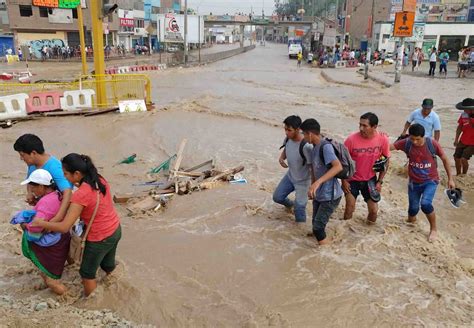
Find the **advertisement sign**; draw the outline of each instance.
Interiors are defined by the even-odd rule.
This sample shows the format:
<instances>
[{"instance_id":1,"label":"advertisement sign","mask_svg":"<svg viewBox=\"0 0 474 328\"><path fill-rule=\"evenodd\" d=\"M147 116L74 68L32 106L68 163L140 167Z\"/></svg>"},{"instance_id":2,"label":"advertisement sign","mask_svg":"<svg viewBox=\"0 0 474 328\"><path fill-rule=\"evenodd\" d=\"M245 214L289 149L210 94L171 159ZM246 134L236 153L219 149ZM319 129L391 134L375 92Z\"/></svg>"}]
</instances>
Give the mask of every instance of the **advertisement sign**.
<instances>
[{"instance_id":1,"label":"advertisement sign","mask_svg":"<svg viewBox=\"0 0 474 328\"><path fill-rule=\"evenodd\" d=\"M157 15L158 29L158 39L166 42L177 42L181 43L184 42L184 15L170 13L165 15L161 14ZM204 42L204 21L203 16L193 15L188 15L188 28L187 43L195 43Z\"/></svg>"},{"instance_id":2,"label":"advertisement sign","mask_svg":"<svg viewBox=\"0 0 474 328\"><path fill-rule=\"evenodd\" d=\"M120 9L118 11L119 22L120 26L130 27L134 27L134 15L133 11L132 11Z\"/></svg>"},{"instance_id":3,"label":"advertisement sign","mask_svg":"<svg viewBox=\"0 0 474 328\"><path fill-rule=\"evenodd\" d=\"M53 8L57 8L70 9L75 8L79 5L81 4L81 0L33 0L33 5L35 6L39 6Z\"/></svg>"},{"instance_id":4,"label":"advertisement sign","mask_svg":"<svg viewBox=\"0 0 474 328\"><path fill-rule=\"evenodd\" d=\"M36 6L40 6L54 8L58 8L59 6L59 1L57 0L33 0L33 5Z\"/></svg>"},{"instance_id":5,"label":"advertisement sign","mask_svg":"<svg viewBox=\"0 0 474 328\"><path fill-rule=\"evenodd\" d=\"M165 35L164 37L165 41L176 42L184 42L184 39L181 32L181 27L176 18L173 14L170 13L165 15Z\"/></svg>"},{"instance_id":6,"label":"advertisement sign","mask_svg":"<svg viewBox=\"0 0 474 328\"><path fill-rule=\"evenodd\" d=\"M394 37L411 37L413 32L414 21L415 15L413 12L400 12L396 13L395 18L393 34Z\"/></svg>"}]
</instances>

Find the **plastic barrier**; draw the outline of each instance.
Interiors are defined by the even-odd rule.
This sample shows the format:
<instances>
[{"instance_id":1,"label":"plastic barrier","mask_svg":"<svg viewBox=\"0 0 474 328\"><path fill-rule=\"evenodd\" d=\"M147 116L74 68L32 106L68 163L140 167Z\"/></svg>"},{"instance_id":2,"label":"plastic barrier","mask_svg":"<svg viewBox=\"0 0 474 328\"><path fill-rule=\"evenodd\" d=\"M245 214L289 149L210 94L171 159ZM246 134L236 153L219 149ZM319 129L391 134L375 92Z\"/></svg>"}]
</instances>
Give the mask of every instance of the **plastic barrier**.
<instances>
[{"instance_id":1,"label":"plastic barrier","mask_svg":"<svg viewBox=\"0 0 474 328\"><path fill-rule=\"evenodd\" d=\"M61 109L60 99L63 95L63 91L46 91L42 92L33 92L29 94L29 98L26 101L26 110L28 114L40 112L47 112L56 110Z\"/></svg>"},{"instance_id":2,"label":"plastic barrier","mask_svg":"<svg viewBox=\"0 0 474 328\"><path fill-rule=\"evenodd\" d=\"M65 91L63 97L60 98L61 109L66 110L78 110L84 108L93 108L93 96L95 95L95 91L92 89L83 89L80 90Z\"/></svg>"},{"instance_id":3,"label":"plastic barrier","mask_svg":"<svg viewBox=\"0 0 474 328\"><path fill-rule=\"evenodd\" d=\"M341 68L346 67L346 61L337 61L335 64L335 68Z\"/></svg>"},{"instance_id":4,"label":"plastic barrier","mask_svg":"<svg viewBox=\"0 0 474 328\"><path fill-rule=\"evenodd\" d=\"M24 93L17 94L0 97L0 120L10 119L12 118L23 117L27 116L26 105L26 99L29 98L28 94Z\"/></svg>"}]
</instances>

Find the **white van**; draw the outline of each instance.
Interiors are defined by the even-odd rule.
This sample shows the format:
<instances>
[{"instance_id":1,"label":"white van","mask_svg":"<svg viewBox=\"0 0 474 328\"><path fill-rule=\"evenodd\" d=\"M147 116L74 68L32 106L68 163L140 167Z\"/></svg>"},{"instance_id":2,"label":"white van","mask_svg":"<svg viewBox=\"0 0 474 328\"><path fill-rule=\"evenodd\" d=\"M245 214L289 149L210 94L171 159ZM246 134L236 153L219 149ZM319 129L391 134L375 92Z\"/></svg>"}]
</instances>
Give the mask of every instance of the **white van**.
<instances>
[{"instance_id":1,"label":"white van","mask_svg":"<svg viewBox=\"0 0 474 328\"><path fill-rule=\"evenodd\" d=\"M290 44L288 48L288 55L290 59L293 57L295 57L296 58L299 52L302 52L302 48L301 44Z\"/></svg>"}]
</instances>

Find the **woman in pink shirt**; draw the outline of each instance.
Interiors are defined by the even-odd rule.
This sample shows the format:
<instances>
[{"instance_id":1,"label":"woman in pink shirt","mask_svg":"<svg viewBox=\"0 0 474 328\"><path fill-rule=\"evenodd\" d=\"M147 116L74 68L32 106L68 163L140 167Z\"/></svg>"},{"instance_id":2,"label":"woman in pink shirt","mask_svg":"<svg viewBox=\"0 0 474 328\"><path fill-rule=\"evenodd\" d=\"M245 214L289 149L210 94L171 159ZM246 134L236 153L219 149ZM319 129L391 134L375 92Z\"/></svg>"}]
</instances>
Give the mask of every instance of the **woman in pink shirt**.
<instances>
[{"instance_id":1,"label":"woman in pink shirt","mask_svg":"<svg viewBox=\"0 0 474 328\"><path fill-rule=\"evenodd\" d=\"M25 257L31 260L36 267L40 270L40 274L46 285L56 294L61 295L66 291L66 287L59 280L63 272L65 263L68 256L70 240L70 233L67 231L62 234L58 233L43 233L43 227L35 226L30 223L22 223L21 225L25 232L22 239L22 251ZM47 222L53 218L59 210L61 205L61 194L56 188L53 182L53 178L49 172L43 169L37 169L31 173L27 180L23 181L22 185L28 184L34 196L39 199L34 208L36 212L34 218L36 221Z\"/></svg>"}]
</instances>

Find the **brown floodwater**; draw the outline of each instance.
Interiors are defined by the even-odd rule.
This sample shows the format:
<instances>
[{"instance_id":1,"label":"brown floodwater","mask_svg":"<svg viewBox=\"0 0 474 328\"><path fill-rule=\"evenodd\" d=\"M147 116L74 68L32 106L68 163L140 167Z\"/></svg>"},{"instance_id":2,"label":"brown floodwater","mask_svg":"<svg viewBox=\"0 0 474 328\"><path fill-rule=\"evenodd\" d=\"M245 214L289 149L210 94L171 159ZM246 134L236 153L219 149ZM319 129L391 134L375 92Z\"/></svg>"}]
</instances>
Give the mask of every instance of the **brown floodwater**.
<instances>
[{"instance_id":1,"label":"brown floodwater","mask_svg":"<svg viewBox=\"0 0 474 328\"><path fill-rule=\"evenodd\" d=\"M119 278L115 283L101 286L96 296L88 300L78 300L80 289L77 271L67 268L63 279L71 290L71 296L62 301L66 304L89 309L110 308L129 320L167 327L284 327L347 326L373 327L412 326L473 326L474 254L473 191L474 177L472 173L458 180L468 202L460 209L453 209L439 187L435 202L439 223L440 239L432 244L425 241L429 226L422 216L414 227L404 223L407 211L406 178L401 171L407 159L403 154L394 154L383 192L378 222L374 227L365 224L366 207L360 199L354 219L342 221L342 204L327 227L333 245L321 247L292 223L292 216L272 201L272 192L285 172L278 164L278 149L284 137L281 123L285 117L292 114L319 119L325 133L341 140L358 128L358 116L367 111L376 112L380 119L380 129L394 138L401 131L407 115L427 96L432 97L443 122L442 143L450 158L458 112L453 106L472 93L472 81L450 81L405 77L402 84L387 89L368 81L361 87L329 83L320 77L320 70L306 67L297 70L295 61L287 60L286 46L267 43L266 47L206 66L152 73L154 100L159 110L142 114L114 114L92 117L47 118L18 124L10 129L0 131L1 179L0 285L3 293L20 298L36 293L49 298L49 291L36 292L32 285L39 280L30 263L19 254L19 233L8 225L10 214L23 207L24 190L18 183L24 178L26 167L12 147L15 139L23 133L35 133L42 138L49 152L59 158L72 151L90 155L110 183L114 193L141 191L148 171L174 153L183 137L188 139L183 161L186 167L214 158L219 168L229 168L242 164L248 184L227 186L174 198L165 211L130 218L123 207L117 206L122 218L123 238L119 246ZM113 165L134 152L139 160L131 165ZM349 83L353 73L347 70ZM308 218L307 231L312 230Z\"/></svg>"}]
</instances>

